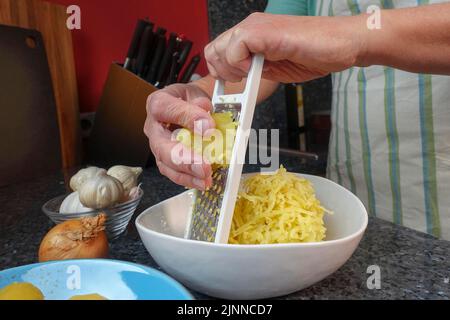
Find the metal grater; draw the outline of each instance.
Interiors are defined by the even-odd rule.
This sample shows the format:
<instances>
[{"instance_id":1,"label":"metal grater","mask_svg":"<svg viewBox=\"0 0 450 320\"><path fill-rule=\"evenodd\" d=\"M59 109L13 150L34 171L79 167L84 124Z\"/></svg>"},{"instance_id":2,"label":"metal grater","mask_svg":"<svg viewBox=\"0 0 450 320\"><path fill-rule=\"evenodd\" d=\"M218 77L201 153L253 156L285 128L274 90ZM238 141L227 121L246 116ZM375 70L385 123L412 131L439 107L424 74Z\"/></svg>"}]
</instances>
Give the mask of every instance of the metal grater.
<instances>
[{"instance_id":1,"label":"metal grater","mask_svg":"<svg viewBox=\"0 0 450 320\"><path fill-rule=\"evenodd\" d=\"M247 79L245 90L242 94L224 95L224 82L220 79L216 81L212 100L213 112L232 112L234 121L238 122L235 140L229 165L213 165L212 186L206 191L196 190L191 214L188 221L185 238L202 241L221 243L227 243L228 239L243 166L248 140L248 131L251 127L264 60L263 55L255 55L252 60L252 64Z\"/></svg>"}]
</instances>

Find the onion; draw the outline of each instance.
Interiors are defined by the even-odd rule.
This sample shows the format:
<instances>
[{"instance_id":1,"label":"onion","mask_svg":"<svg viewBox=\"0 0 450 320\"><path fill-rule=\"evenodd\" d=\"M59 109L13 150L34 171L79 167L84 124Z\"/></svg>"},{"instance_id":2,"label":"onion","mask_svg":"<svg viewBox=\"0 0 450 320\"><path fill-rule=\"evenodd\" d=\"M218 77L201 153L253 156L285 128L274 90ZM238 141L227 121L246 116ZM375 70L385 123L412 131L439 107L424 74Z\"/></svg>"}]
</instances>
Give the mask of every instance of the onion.
<instances>
[{"instance_id":1,"label":"onion","mask_svg":"<svg viewBox=\"0 0 450 320\"><path fill-rule=\"evenodd\" d=\"M109 247L104 225L106 218L104 213L94 217L85 217L78 220L69 220L55 226L47 233L40 244L39 253L39 262L54 260L97 258L107 258Z\"/></svg>"}]
</instances>

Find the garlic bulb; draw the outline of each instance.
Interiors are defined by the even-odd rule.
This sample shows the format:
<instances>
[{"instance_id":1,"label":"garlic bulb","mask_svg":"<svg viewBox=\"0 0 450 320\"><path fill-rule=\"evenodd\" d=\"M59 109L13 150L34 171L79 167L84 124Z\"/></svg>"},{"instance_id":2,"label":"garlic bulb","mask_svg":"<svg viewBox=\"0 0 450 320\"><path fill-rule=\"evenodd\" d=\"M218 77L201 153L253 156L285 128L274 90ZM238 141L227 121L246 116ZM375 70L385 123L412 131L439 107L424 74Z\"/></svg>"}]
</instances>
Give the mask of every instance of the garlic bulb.
<instances>
[{"instance_id":1,"label":"garlic bulb","mask_svg":"<svg viewBox=\"0 0 450 320\"><path fill-rule=\"evenodd\" d=\"M122 200L124 196L124 192L123 187L120 181L113 177L106 174L101 174L91 178L87 180L83 183L78 191L80 201L84 206L95 209L102 209L110 207L114 205Z\"/></svg>"},{"instance_id":2,"label":"garlic bulb","mask_svg":"<svg viewBox=\"0 0 450 320\"><path fill-rule=\"evenodd\" d=\"M75 191L68 195L63 201L60 207L60 208L59 212L63 214L78 213L93 211L93 209L85 207L80 201L79 199L79 195L77 191Z\"/></svg>"},{"instance_id":3,"label":"garlic bulb","mask_svg":"<svg viewBox=\"0 0 450 320\"><path fill-rule=\"evenodd\" d=\"M122 184L124 188L126 194L128 195L132 188L136 187L137 185L139 175L142 173L142 168L138 167L130 167L121 165L117 165L110 168L107 172L107 174L119 180Z\"/></svg>"},{"instance_id":4,"label":"garlic bulb","mask_svg":"<svg viewBox=\"0 0 450 320\"><path fill-rule=\"evenodd\" d=\"M92 166L84 169L79 170L70 180L70 186L73 191L78 191L78 190L85 181L90 178L101 174L105 174L106 170L104 169Z\"/></svg>"},{"instance_id":5,"label":"garlic bulb","mask_svg":"<svg viewBox=\"0 0 450 320\"><path fill-rule=\"evenodd\" d=\"M138 198L139 194L141 189L140 190L140 185L137 186L132 188L129 193L128 196L128 197L127 201L134 200Z\"/></svg>"}]
</instances>

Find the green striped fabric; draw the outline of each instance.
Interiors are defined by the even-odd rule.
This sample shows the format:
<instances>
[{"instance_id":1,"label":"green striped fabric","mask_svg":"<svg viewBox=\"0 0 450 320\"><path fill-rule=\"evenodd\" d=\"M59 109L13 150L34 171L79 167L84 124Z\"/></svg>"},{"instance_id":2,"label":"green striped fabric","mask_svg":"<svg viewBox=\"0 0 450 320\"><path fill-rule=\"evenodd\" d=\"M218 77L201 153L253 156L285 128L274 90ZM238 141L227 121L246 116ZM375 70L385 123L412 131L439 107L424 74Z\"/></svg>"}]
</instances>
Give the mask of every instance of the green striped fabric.
<instances>
[{"instance_id":1,"label":"green striped fabric","mask_svg":"<svg viewBox=\"0 0 450 320\"><path fill-rule=\"evenodd\" d=\"M367 105L366 94L367 84L365 75L364 68L360 68L358 72L358 83L359 105L359 122L363 156L363 160L364 174L367 190L369 211L372 215L376 216L376 207L375 198L372 175L372 167L371 152L368 129L367 122L367 116L366 103Z\"/></svg>"},{"instance_id":2,"label":"green striped fabric","mask_svg":"<svg viewBox=\"0 0 450 320\"><path fill-rule=\"evenodd\" d=\"M437 184L436 165L433 116L432 91L432 83L430 75L419 75L420 112L420 121L422 140L423 175L426 213L427 231L436 236L440 236L439 210L438 205Z\"/></svg>"},{"instance_id":3,"label":"green striped fabric","mask_svg":"<svg viewBox=\"0 0 450 320\"><path fill-rule=\"evenodd\" d=\"M423 178L424 186L427 231L432 234L438 237L441 235L440 221L438 203L437 185L436 164L436 159L434 135L433 110L432 95L432 80L430 75L419 75L420 116L420 120L422 139ZM418 0L418 5L425 5L429 4L430 0Z\"/></svg>"},{"instance_id":4,"label":"green striped fabric","mask_svg":"<svg viewBox=\"0 0 450 320\"><path fill-rule=\"evenodd\" d=\"M334 16L333 2L331 1L329 1L328 10L328 16L332 17L333 16Z\"/></svg>"},{"instance_id":5,"label":"green striped fabric","mask_svg":"<svg viewBox=\"0 0 450 320\"><path fill-rule=\"evenodd\" d=\"M366 68L353 68L333 74L332 80L333 86L332 117L333 123L327 172L329 178L348 188L360 198L372 215L450 240L450 198L445 194L450 184L450 140L435 130L447 130L447 136L450 136L450 105L450 77L435 76L409 73L382 66L374 66ZM377 5L385 9L390 9L450 1L444 0L269 0L268 12L289 14L330 16L357 15L365 12L368 6Z\"/></svg>"},{"instance_id":6,"label":"green striped fabric","mask_svg":"<svg viewBox=\"0 0 450 320\"><path fill-rule=\"evenodd\" d=\"M348 96L349 96L348 91L349 83L351 78L353 74L354 68L350 68L349 70L347 79L345 83L344 89L344 107L343 105L344 111L344 124L345 146L346 159L345 161L347 170L347 174L350 184L350 189L356 196L357 194L355 180L354 178L352 164L351 145L349 129L349 118L348 111L349 113Z\"/></svg>"},{"instance_id":7,"label":"green striped fabric","mask_svg":"<svg viewBox=\"0 0 450 320\"><path fill-rule=\"evenodd\" d=\"M385 87L384 101L386 135L389 147L389 169L390 181L392 196L393 216L393 220L395 223L402 224L402 206L401 197L400 174L399 143L396 120L395 101L395 71L391 68L384 68L386 86Z\"/></svg>"},{"instance_id":8,"label":"green striped fabric","mask_svg":"<svg viewBox=\"0 0 450 320\"><path fill-rule=\"evenodd\" d=\"M335 165L335 169L337 176L337 180L340 185L342 185L342 179L339 166L340 161L339 152L339 131L335 130L334 132L335 136L335 159L334 161ZM338 75L337 86L337 90L336 99L335 109L334 107L336 123L338 123L338 119L340 112L339 110L340 106L340 93L342 82L342 77L343 73L341 71ZM330 148L330 155L332 151Z\"/></svg>"},{"instance_id":9,"label":"green striped fabric","mask_svg":"<svg viewBox=\"0 0 450 320\"><path fill-rule=\"evenodd\" d=\"M319 8L318 11L320 14L323 10L324 0L318 0L319 4Z\"/></svg>"},{"instance_id":10,"label":"green striped fabric","mask_svg":"<svg viewBox=\"0 0 450 320\"><path fill-rule=\"evenodd\" d=\"M356 15L361 13L361 11L358 4L358 0L347 0L347 4L349 9L352 14L352 15Z\"/></svg>"},{"instance_id":11,"label":"green striped fabric","mask_svg":"<svg viewBox=\"0 0 450 320\"><path fill-rule=\"evenodd\" d=\"M357 195L355 180L353 173L351 152L351 148L352 142L350 139L349 131L348 114L349 110L348 101L348 87L349 81L352 75L354 68L352 68L346 83L346 88L344 89L345 93L344 112L344 126L345 136L346 156L346 160L347 172L350 182L351 191L356 195ZM350 10L353 15L361 13L358 5L357 0L347 0L347 4ZM358 82L359 80L359 74L358 76Z\"/></svg>"}]
</instances>

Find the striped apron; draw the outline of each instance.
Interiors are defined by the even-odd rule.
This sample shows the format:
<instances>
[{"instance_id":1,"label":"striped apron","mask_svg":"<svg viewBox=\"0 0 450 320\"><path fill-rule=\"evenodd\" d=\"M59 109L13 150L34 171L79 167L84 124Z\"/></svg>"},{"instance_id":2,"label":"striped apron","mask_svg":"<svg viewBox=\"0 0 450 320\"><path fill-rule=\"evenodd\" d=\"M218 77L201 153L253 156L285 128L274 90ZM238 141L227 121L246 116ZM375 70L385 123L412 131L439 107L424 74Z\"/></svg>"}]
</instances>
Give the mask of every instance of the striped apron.
<instances>
[{"instance_id":1,"label":"striped apron","mask_svg":"<svg viewBox=\"0 0 450 320\"><path fill-rule=\"evenodd\" d=\"M371 215L445 239L450 240L450 77L410 73L383 66L373 66L364 68L355 67L332 75L333 90L332 109L332 129L330 141L327 176L350 190L362 200ZM304 1L298 0L299 5L306 6L308 14L326 16L356 15L365 11L369 5L376 5L386 8L412 7L430 3L449 2L442 0L332 0ZM292 5L293 0L276 0L272 2L288 2Z\"/></svg>"}]
</instances>

